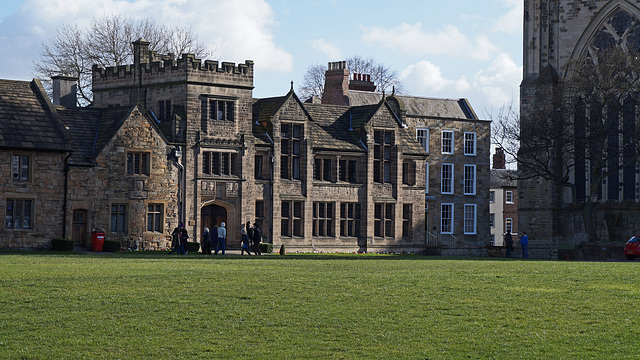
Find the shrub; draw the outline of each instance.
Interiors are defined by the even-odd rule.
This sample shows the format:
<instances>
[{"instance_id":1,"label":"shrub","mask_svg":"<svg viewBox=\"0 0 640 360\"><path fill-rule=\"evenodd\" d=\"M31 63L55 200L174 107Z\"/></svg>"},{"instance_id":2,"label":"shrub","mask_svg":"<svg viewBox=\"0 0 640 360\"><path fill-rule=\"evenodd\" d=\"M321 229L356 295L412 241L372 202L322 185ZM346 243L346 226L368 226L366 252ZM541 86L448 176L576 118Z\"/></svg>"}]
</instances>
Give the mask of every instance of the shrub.
<instances>
[{"instance_id":1,"label":"shrub","mask_svg":"<svg viewBox=\"0 0 640 360\"><path fill-rule=\"evenodd\" d=\"M197 242L187 242L187 252L198 252L200 248L200 244Z\"/></svg>"},{"instance_id":2,"label":"shrub","mask_svg":"<svg viewBox=\"0 0 640 360\"><path fill-rule=\"evenodd\" d=\"M103 246L103 251L108 252L115 252L120 250L121 246L120 241L116 240L105 240Z\"/></svg>"},{"instance_id":3,"label":"shrub","mask_svg":"<svg viewBox=\"0 0 640 360\"><path fill-rule=\"evenodd\" d=\"M273 244L269 243L261 243L259 244L260 248L260 251L263 253L272 253L273 251Z\"/></svg>"},{"instance_id":4,"label":"shrub","mask_svg":"<svg viewBox=\"0 0 640 360\"><path fill-rule=\"evenodd\" d=\"M58 251L73 251L74 245L74 244L73 240L67 239L52 239L52 249Z\"/></svg>"},{"instance_id":5,"label":"shrub","mask_svg":"<svg viewBox=\"0 0 640 360\"><path fill-rule=\"evenodd\" d=\"M285 246L283 243L280 248L279 253L281 255L285 255Z\"/></svg>"}]
</instances>

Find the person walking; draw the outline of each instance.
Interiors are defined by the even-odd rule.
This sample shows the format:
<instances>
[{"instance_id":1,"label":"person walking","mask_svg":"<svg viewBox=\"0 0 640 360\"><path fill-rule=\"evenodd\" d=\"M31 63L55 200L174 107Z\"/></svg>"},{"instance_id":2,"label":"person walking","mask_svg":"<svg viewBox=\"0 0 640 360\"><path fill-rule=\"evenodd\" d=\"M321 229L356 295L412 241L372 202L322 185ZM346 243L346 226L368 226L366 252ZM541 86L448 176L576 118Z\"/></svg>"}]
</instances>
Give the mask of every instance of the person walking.
<instances>
[{"instance_id":1,"label":"person walking","mask_svg":"<svg viewBox=\"0 0 640 360\"><path fill-rule=\"evenodd\" d=\"M210 232L210 250L209 254L211 254L211 251L216 251L218 246L218 226L214 225ZM217 254L217 252L214 253Z\"/></svg>"},{"instance_id":2,"label":"person walking","mask_svg":"<svg viewBox=\"0 0 640 360\"><path fill-rule=\"evenodd\" d=\"M525 231L522 231L523 234L521 238L520 237L520 242L522 249L522 257L523 259L527 259L528 257L528 244L529 240L527 235Z\"/></svg>"},{"instance_id":3,"label":"person walking","mask_svg":"<svg viewBox=\"0 0 640 360\"><path fill-rule=\"evenodd\" d=\"M172 250L167 254L170 255L175 252L179 253L180 246L179 229L177 226L171 234L172 242L171 244Z\"/></svg>"},{"instance_id":4,"label":"person walking","mask_svg":"<svg viewBox=\"0 0 640 360\"><path fill-rule=\"evenodd\" d=\"M242 224L241 231L241 255L243 255L245 251L246 251L248 255L252 255L249 249L249 238L247 229L250 225L250 222L245 223L247 224Z\"/></svg>"},{"instance_id":5,"label":"person walking","mask_svg":"<svg viewBox=\"0 0 640 360\"><path fill-rule=\"evenodd\" d=\"M260 247L261 235L260 229L258 224L254 222L252 230L252 235L253 248L254 254L259 255L261 255Z\"/></svg>"},{"instance_id":6,"label":"person walking","mask_svg":"<svg viewBox=\"0 0 640 360\"><path fill-rule=\"evenodd\" d=\"M202 236L202 242L201 240L202 250L202 254L205 255L210 255L211 253L211 248L210 233L208 227L204 227L204 232Z\"/></svg>"},{"instance_id":7,"label":"person walking","mask_svg":"<svg viewBox=\"0 0 640 360\"><path fill-rule=\"evenodd\" d=\"M218 254L219 250L222 250L222 255L225 255L226 235L226 231L225 224L223 221L217 231L218 240L218 244L215 251L215 254Z\"/></svg>"},{"instance_id":8,"label":"person walking","mask_svg":"<svg viewBox=\"0 0 640 360\"><path fill-rule=\"evenodd\" d=\"M513 249L514 242L512 236L510 232L507 232L505 237L506 255L507 258L510 258L512 253Z\"/></svg>"}]
</instances>

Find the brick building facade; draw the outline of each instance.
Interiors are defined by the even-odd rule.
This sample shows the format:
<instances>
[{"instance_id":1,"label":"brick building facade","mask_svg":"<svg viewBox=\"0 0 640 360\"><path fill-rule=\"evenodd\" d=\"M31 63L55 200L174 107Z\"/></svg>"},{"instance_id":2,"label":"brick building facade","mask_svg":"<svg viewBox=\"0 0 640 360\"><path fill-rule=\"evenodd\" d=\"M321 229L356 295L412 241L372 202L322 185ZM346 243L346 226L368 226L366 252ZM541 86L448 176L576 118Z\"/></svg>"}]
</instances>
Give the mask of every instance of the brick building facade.
<instances>
[{"instance_id":1,"label":"brick building facade","mask_svg":"<svg viewBox=\"0 0 640 360\"><path fill-rule=\"evenodd\" d=\"M640 1L615 1L525 0L524 27L524 79L521 85L521 113L523 121L534 121L536 113L549 110L549 95L558 90L557 83L565 77L565 66L572 60L595 56L599 50L612 46L620 46L627 49L638 45L640 10ZM557 246L574 246L588 239L581 216L583 205L591 196L588 180L589 163L576 152L575 165L569 174L571 184L575 186L577 202L572 201L572 195L569 189L540 179L523 180L518 183L520 228L526 231L530 239L531 254L535 257L556 257ZM633 161L624 169L612 174L601 184L597 184L594 220L598 238L605 241L623 241L640 228L640 215L638 204L640 198L638 169L640 165ZM637 99L633 99L634 106L625 110L632 120L624 122L624 137L638 132L638 112ZM576 128L587 125L594 113L588 113L583 122L576 120ZM616 144L616 139L609 139L609 143ZM621 142L623 135L616 135Z\"/></svg>"}]
</instances>

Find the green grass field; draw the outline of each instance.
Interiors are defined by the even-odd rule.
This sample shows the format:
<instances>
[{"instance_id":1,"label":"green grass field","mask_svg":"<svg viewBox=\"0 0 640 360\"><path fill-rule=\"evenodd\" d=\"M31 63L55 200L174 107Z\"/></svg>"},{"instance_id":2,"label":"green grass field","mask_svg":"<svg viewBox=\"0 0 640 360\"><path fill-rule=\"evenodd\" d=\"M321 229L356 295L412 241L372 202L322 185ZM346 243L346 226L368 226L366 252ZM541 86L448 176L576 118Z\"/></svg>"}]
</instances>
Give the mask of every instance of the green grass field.
<instances>
[{"instance_id":1,"label":"green grass field","mask_svg":"<svg viewBox=\"0 0 640 360\"><path fill-rule=\"evenodd\" d=\"M183 257L140 253L104 254L0 253L0 358L9 359L447 359L637 359L640 354L640 262L574 262L491 259L450 259L405 255L300 255L249 257L204 257L196 254Z\"/></svg>"}]
</instances>

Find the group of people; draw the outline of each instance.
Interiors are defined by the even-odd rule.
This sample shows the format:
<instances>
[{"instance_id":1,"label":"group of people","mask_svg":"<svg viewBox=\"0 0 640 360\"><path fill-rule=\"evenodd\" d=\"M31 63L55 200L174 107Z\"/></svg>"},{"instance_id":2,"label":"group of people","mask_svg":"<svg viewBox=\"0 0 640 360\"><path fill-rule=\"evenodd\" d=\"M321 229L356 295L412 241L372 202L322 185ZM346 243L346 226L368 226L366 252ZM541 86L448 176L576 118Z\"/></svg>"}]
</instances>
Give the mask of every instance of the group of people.
<instances>
[{"instance_id":1,"label":"group of people","mask_svg":"<svg viewBox=\"0 0 640 360\"><path fill-rule=\"evenodd\" d=\"M506 257L510 258L513 250L514 241L510 232L507 232L505 236ZM522 258L528 258L528 237L525 231L522 231L522 235L520 239L520 243L522 251Z\"/></svg>"},{"instance_id":2,"label":"group of people","mask_svg":"<svg viewBox=\"0 0 640 360\"><path fill-rule=\"evenodd\" d=\"M214 251L214 256L220 252L225 255L227 235L225 222L222 222L219 227L216 225L210 230L205 226L201 242L202 254L209 255ZM255 255L261 255L260 244L262 237L258 224L247 221L246 224L242 224L241 233L241 256L246 251L249 256L252 249ZM187 242L189 238L188 232L185 228L184 223L180 223L172 233L172 249L169 254L176 252L180 255L185 255L188 253L187 248Z\"/></svg>"}]
</instances>

